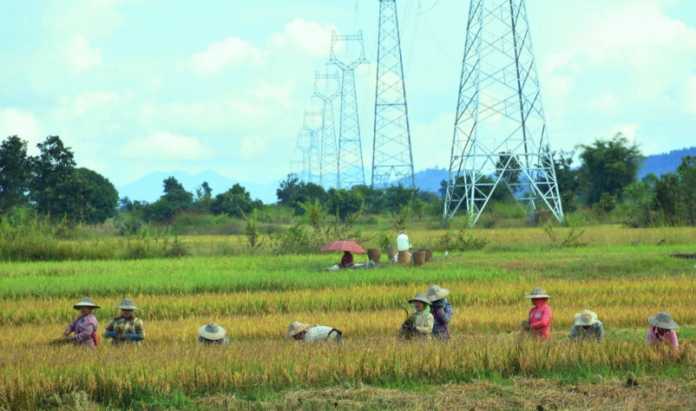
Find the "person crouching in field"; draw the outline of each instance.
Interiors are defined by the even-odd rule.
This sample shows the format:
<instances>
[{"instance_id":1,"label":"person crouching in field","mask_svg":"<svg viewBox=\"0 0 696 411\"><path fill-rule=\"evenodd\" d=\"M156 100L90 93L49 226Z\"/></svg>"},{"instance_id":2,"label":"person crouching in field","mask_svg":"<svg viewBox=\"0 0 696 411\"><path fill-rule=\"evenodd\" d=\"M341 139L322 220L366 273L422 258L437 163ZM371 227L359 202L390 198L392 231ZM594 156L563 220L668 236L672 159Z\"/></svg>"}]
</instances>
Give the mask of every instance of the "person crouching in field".
<instances>
[{"instance_id":1,"label":"person crouching in field","mask_svg":"<svg viewBox=\"0 0 696 411\"><path fill-rule=\"evenodd\" d=\"M415 312L409 315L407 319L401 326L401 334L404 338L411 339L414 337L423 337L427 338L431 336L434 323L434 317L430 312L425 310L426 306L430 307L431 304L425 293L417 293L415 297L408 302L414 305Z\"/></svg>"},{"instance_id":2,"label":"person crouching in field","mask_svg":"<svg viewBox=\"0 0 696 411\"><path fill-rule=\"evenodd\" d=\"M342 332L334 328L319 325L311 326L308 324L297 321L293 321L288 328L288 332L285 337L285 339L293 338L294 340L308 342L341 342L342 338Z\"/></svg>"},{"instance_id":3,"label":"person crouching in field","mask_svg":"<svg viewBox=\"0 0 696 411\"><path fill-rule=\"evenodd\" d=\"M345 251L343 256L339 265L340 269L346 269L353 268L355 265L354 261L354 257L350 251Z\"/></svg>"},{"instance_id":4,"label":"person crouching in field","mask_svg":"<svg viewBox=\"0 0 696 411\"><path fill-rule=\"evenodd\" d=\"M81 314L78 318L68 325L65 331L65 337L68 342L73 342L85 347L95 348L98 342L97 337L98 322L92 311L101 307L94 303L90 297L84 297L81 301L73 306L74 310L79 310Z\"/></svg>"},{"instance_id":5,"label":"person crouching in field","mask_svg":"<svg viewBox=\"0 0 696 411\"><path fill-rule=\"evenodd\" d=\"M574 324L571 329L570 336L569 336L572 341L588 341L595 340L599 343L603 339L604 333L603 324L598 319L597 314L589 310L584 310L574 316Z\"/></svg>"},{"instance_id":6,"label":"person crouching in field","mask_svg":"<svg viewBox=\"0 0 696 411\"><path fill-rule=\"evenodd\" d=\"M437 285L434 285L429 288L427 295L428 300L431 302L430 311L433 316L434 321L432 333L435 338L446 341L450 338L449 324L453 315L453 309L445 297L450 294L448 289L441 288Z\"/></svg>"},{"instance_id":7,"label":"person crouching in field","mask_svg":"<svg viewBox=\"0 0 696 411\"><path fill-rule=\"evenodd\" d=\"M121 316L113 319L106 329L103 335L105 339L112 339L112 345L125 345L123 344L140 345L141 341L145 339L145 333L142 320L134 316L134 311L139 309L134 304L131 299L123 299L120 305L114 308L121 310Z\"/></svg>"},{"instance_id":8,"label":"person crouching in field","mask_svg":"<svg viewBox=\"0 0 696 411\"><path fill-rule=\"evenodd\" d=\"M541 287L535 287L525 298L531 300L534 306L530 311L528 319L522 323L523 330L529 332L534 336L544 339L550 339L550 331L552 319L552 313L551 309L547 304L548 300L550 297Z\"/></svg>"},{"instance_id":9,"label":"person crouching in field","mask_svg":"<svg viewBox=\"0 0 696 411\"><path fill-rule=\"evenodd\" d=\"M198 331L199 337L199 345L217 345L228 346L230 342L226 336L226 330L218 325L214 322L211 322L206 325L201 327Z\"/></svg>"},{"instance_id":10,"label":"person crouching in field","mask_svg":"<svg viewBox=\"0 0 696 411\"><path fill-rule=\"evenodd\" d=\"M654 317L650 317L648 321L654 326L647 330L646 342L646 346L659 346L663 344L670 344L674 349L675 353L679 354L679 346L677 336L675 330L680 327L674 322L670 314L666 312L663 312Z\"/></svg>"}]
</instances>

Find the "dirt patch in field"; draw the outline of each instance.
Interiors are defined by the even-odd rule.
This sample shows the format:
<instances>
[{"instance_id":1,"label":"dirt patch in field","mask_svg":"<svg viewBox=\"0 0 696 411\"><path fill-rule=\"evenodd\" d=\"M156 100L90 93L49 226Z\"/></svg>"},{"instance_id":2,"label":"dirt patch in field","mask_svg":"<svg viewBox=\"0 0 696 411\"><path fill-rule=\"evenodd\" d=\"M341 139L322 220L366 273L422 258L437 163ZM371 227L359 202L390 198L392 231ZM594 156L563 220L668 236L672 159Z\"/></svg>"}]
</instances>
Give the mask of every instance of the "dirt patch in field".
<instances>
[{"instance_id":1,"label":"dirt patch in field","mask_svg":"<svg viewBox=\"0 0 696 411\"><path fill-rule=\"evenodd\" d=\"M597 384L566 385L547 380L513 379L507 385L484 381L405 391L365 387L353 389L334 389L295 391L283 394L276 400L253 402L237 400L233 398L210 398L199 400L196 405L201 409L297 410L402 410L539 410L679 410L696 409L696 382L682 382L670 380L651 379L643 381L627 380L612 380Z\"/></svg>"}]
</instances>

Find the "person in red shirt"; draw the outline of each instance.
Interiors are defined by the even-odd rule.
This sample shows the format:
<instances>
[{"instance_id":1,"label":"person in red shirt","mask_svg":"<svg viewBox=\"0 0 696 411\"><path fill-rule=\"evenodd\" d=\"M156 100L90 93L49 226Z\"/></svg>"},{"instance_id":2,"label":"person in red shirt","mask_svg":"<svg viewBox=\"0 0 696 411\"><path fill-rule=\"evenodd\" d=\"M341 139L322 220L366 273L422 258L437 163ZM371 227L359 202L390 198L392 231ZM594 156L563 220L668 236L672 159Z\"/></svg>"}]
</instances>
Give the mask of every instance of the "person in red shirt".
<instances>
[{"instance_id":1,"label":"person in red shirt","mask_svg":"<svg viewBox=\"0 0 696 411\"><path fill-rule=\"evenodd\" d=\"M547 304L549 296L542 288L537 287L532 290L532 292L524 298L531 299L534 306L530 311L528 320L523 322L523 329L535 336L544 339L550 339L550 331L552 319L552 313L551 309Z\"/></svg>"},{"instance_id":2,"label":"person in red shirt","mask_svg":"<svg viewBox=\"0 0 696 411\"><path fill-rule=\"evenodd\" d=\"M340 263L339 267L342 269L355 267L354 266L354 258L351 252L347 251L345 251Z\"/></svg>"}]
</instances>

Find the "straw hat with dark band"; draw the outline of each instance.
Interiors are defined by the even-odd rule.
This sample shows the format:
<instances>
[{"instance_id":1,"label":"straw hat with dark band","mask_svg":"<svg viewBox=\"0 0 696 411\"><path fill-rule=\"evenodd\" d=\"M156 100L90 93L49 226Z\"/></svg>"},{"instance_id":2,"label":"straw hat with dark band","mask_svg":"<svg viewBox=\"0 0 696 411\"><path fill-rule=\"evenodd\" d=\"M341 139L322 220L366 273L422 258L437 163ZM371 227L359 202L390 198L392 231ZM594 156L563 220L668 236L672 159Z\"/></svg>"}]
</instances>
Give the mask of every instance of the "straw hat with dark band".
<instances>
[{"instance_id":1,"label":"straw hat with dark band","mask_svg":"<svg viewBox=\"0 0 696 411\"><path fill-rule=\"evenodd\" d=\"M574 316L574 324L577 326L591 326L595 324L599 321L597 314L589 310L584 310Z\"/></svg>"},{"instance_id":2,"label":"straw hat with dark band","mask_svg":"<svg viewBox=\"0 0 696 411\"><path fill-rule=\"evenodd\" d=\"M662 312L656 316L648 318L649 323L659 328L671 330L679 328L679 325L675 322L673 320L670 314L666 312Z\"/></svg>"},{"instance_id":3,"label":"straw hat with dark band","mask_svg":"<svg viewBox=\"0 0 696 411\"><path fill-rule=\"evenodd\" d=\"M433 302L438 301L444 299L451 292L447 289L443 288L441 288L437 285L434 285L429 288L427 295L428 301Z\"/></svg>"},{"instance_id":4,"label":"straw hat with dark band","mask_svg":"<svg viewBox=\"0 0 696 411\"><path fill-rule=\"evenodd\" d=\"M206 325L200 328L199 328L198 332L200 336L208 340L216 341L224 338L226 334L226 330L218 325L214 322L211 322Z\"/></svg>"},{"instance_id":5,"label":"straw hat with dark band","mask_svg":"<svg viewBox=\"0 0 696 411\"><path fill-rule=\"evenodd\" d=\"M101 307L97 305L96 305L90 297L86 296L81 300L81 301L73 306L74 309L78 310L82 307L92 308L93 309L97 309Z\"/></svg>"},{"instance_id":6,"label":"straw hat with dark band","mask_svg":"<svg viewBox=\"0 0 696 411\"><path fill-rule=\"evenodd\" d=\"M302 323L298 321L294 321L289 325L288 330L288 332L285 337L286 339L291 338L304 331L305 331L310 328L310 324Z\"/></svg>"},{"instance_id":7,"label":"straw hat with dark band","mask_svg":"<svg viewBox=\"0 0 696 411\"><path fill-rule=\"evenodd\" d=\"M427 305L431 305L431 303L426 294L427 293L417 293L416 296L408 301L409 303L413 303L417 301L423 302L423 303Z\"/></svg>"},{"instance_id":8,"label":"straw hat with dark band","mask_svg":"<svg viewBox=\"0 0 696 411\"><path fill-rule=\"evenodd\" d=\"M132 300L128 298L122 300L121 304L119 306L115 307L116 309L127 310L138 310L138 309L134 304Z\"/></svg>"},{"instance_id":9,"label":"straw hat with dark band","mask_svg":"<svg viewBox=\"0 0 696 411\"><path fill-rule=\"evenodd\" d=\"M536 287L531 291L532 292L528 295L524 297L528 299L551 298L550 297L546 292L545 290L540 287Z\"/></svg>"}]
</instances>

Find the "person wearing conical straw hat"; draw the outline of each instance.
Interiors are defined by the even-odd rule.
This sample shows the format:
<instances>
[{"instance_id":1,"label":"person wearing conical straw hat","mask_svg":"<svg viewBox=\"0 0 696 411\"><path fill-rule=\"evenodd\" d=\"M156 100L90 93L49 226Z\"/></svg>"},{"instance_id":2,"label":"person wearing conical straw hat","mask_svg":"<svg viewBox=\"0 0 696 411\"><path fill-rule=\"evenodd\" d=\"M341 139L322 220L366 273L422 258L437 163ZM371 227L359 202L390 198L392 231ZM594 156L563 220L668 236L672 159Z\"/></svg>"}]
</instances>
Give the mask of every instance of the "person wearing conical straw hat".
<instances>
[{"instance_id":1,"label":"person wearing conical straw hat","mask_svg":"<svg viewBox=\"0 0 696 411\"><path fill-rule=\"evenodd\" d=\"M92 299L86 296L79 302L72 307L76 310L79 310L81 315L68 326L65 331L65 337L67 341L77 343L82 346L92 348L97 347L97 336L98 322L92 311L101 307L94 303Z\"/></svg>"},{"instance_id":2,"label":"person wearing conical straw hat","mask_svg":"<svg viewBox=\"0 0 696 411\"><path fill-rule=\"evenodd\" d=\"M530 299L534 307L530 310L528 320L523 322L523 329L535 336L544 339L550 339L550 331L552 319L552 312L547 303L550 297L542 287L535 287L529 295L525 296L526 299Z\"/></svg>"},{"instance_id":3,"label":"person wearing conical straw hat","mask_svg":"<svg viewBox=\"0 0 696 411\"><path fill-rule=\"evenodd\" d=\"M414 308L414 313L410 314L406 321L402 324L401 331L402 336L408 339L414 336L429 337L432 335L432 331L434 324L434 316L425 308L431 305L426 293L417 293L415 297L409 300L409 303L413 304Z\"/></svg>"},{"instance_id":4,"label":"person wearing conical straw hat","mask_svg":"<svg viewBox=\"0 0 696 411\"><path fill-rule=\"evenodd\" d=\"M218 325L214 322L211 322L199 328L198 332L199 336L199 345L219 345L228 346L230 342L226 336L226 330Z\"/></svg>"},{"instance_id":5,"label":"person wearing conical straw hat","mask_svg":"<svg viewBox=\"0 0 696 411\"><path fill-rule=\"evenodd\" d=\"M574 323L571 329L570 336L569 336L572 341L584 341L595 340L600 343L604 336L604 331L603 324L599 320L597 314L591 311L586 309L574 316Z\"/></svg>"},{"instance_id":6,"label":"person wearing conical straw hat","mask_svg":"<svg viewBox=\"0 0 696 411\"><path fill-rule=\"evenodd\" d=\"M144 326L142 320L134 316L134 311L138 310L131 299L127 298L122 300L121 304L114 308L121 310L121 316L114 318L106 328L103 335L107 339L112 339L112 345L125 345L123 344L139 345L145 338Z\"/></svg>"},{"instance_id":7,"label":"person wearing conical straw hat","mask_svg":"<svg viewBox=\"0 0 696 411\"><path fill-rule=\"evenodd\" d=\"M433 315L434 323L432 332L434 337L441 340L448 340L450 336L449 324L453 315L453 309L446 297L450 292L448 289L442 288L437 285L433 285L428 289L427 298L431 302L430 309L430 313Z\"/></svg>"},{"instance_id":8,"label":"person wearing conical straw hat","mask_svg":"<svg viewBox=\"0 0 696 411\"><path fill-rule=\"evenodd\" d=\"M332 327L318 325L312 326L310 324L294 321L288 326L288 331L284 339L289 339L291 338L298 341L311 342L341 342L342 338L342 332Z\"/></svg>"},{"instance_id":9,"label":"person wearing conical straw hat","mask_svg":"<svg viewBox=\"0 0 696 411\"><path fill-rule=\"evenodd\" d=\"M673 320L671 315L667 312L662 312L656 316L648 318L648 322L653 325L653 326L647 330L646 342L646 346L658 346L664 344L671 344L677 354L679 351L679 346L676 331L680 326Z\"/></svg>"}]
</instances>

